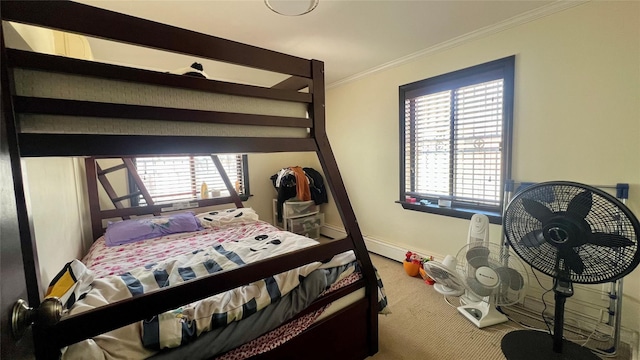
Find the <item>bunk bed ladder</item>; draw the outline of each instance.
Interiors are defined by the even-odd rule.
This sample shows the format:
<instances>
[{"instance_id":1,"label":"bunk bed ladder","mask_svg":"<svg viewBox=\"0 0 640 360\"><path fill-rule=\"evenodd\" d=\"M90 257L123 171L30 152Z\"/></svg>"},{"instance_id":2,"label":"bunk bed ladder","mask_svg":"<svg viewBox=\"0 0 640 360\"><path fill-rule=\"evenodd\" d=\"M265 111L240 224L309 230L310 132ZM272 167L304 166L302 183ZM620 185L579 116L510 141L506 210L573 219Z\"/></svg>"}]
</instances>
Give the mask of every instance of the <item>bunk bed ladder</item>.
<instances>
[{"instance_id":1,"label":"bunk bed ladder","mask_svg":"<svg viewBox=\"0 0 640 360\"><path fill-rule=\"evenodd\" d=\"M219 174L224 182L226 187L229 192L230 196L237 208L243 207L242 201L234 187L231 183L228 176L218 156L214 154L210 156L217 169Z\"/></svg>"},{"instance_id":2,"label":"bunk bed ladder","mask_svg":"<svg viewBox=\"0 0 640 360\"><path fill-rule=\"evenodd\" d=\"M97 172L97 176L104 189L114 206L118 209L124 208L121 201L130 200L141 195L142 195L148 205L154 205L154 202L137 172L134 164L131 158L121 157L123 163L103 170L97 162L95 164ZM130 177L134 182L138 190L123 196L118 196L106 175L113 172L118 171L126 168ZM122 216L123 220L131 218L128 216ZM92 160L96 162L95 158Z\"/></svg>"}]
</instances>

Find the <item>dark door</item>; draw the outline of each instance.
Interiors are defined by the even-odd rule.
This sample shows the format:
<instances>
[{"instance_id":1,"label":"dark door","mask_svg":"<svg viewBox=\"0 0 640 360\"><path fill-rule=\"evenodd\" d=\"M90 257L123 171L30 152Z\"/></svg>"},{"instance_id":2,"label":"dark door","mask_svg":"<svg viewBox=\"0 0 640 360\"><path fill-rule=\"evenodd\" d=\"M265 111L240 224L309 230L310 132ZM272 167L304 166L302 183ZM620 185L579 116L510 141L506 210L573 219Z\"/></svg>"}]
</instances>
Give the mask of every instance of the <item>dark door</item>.
<instances>
[{"instance_id":1,"label":"dark door","mask_svg":"<svg viewBox=\"0 0 640 360\"><path fill-rule=\"evenodd\" d=\"M8 74L6 67L2 65L2 102L0 120L0 300L0 317L1 359L14 359L18 360L34 358L34 344L31 328L27 329L21 339L14 339L11 327L11 310L18 299L23 299L32 305L38 305L40 300L38 287L37 260L32 241L31 231L29 226L17 148L16 136L13 124L13 109L9 95ZM4 48L4 38L0 29L0 38L2 38L2 63L7 64Z\"/></svg>"}]
</instances>

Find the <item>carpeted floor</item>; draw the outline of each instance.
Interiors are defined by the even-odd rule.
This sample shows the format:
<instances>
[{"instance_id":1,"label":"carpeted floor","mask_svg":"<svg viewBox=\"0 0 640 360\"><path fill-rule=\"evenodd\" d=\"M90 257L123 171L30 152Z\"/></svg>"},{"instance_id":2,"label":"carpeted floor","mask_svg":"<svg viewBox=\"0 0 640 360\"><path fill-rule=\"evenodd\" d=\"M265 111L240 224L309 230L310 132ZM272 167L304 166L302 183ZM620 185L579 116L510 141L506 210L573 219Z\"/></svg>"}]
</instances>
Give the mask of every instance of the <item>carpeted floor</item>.
<instances>
[{"instance_id":1,"label":"carpeted floor","mask_svg":"<svg viewBox=\"0 0 640 360\"><path fill-rule=\"evenodd\" d=\"M387 294L391 314L379 316L379 352L368 359L375 360L429 359L446 360L505 360L501 347L501 339L507 332L524 329L514 321L479 329L464 317L438 293L430 286L424 283L420 277L413 278L406 275L401 263L371 253L372 261L380 274ZM615 357L608 357L606 359L627 360L631 358L628 346L623 344ZM454 304L458 304L456 297L449 300Z\"/></svg>"}]
</instances>

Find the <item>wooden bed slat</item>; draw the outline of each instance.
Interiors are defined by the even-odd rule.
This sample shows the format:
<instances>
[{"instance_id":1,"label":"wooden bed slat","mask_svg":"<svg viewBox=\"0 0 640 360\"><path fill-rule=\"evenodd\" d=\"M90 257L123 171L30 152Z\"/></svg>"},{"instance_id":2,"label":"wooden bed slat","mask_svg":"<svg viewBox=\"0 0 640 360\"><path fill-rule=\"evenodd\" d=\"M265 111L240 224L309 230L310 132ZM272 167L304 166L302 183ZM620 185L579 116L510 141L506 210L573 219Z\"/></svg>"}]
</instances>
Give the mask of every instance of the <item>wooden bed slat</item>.
<instances>
[{"instance_id":1,"label":"wooden bed slat","mask_svg":"<svg viewBox=\"0 0 640 360\"><path fill-rule=\"evenodd\" d=\"M142 207L136 207L117 209L103 210L97 211L103 219L107 219L130 216L141 216L153 214L158 214L162 213L163 209L170 207L170 204L165 204L161 205L150 205ZM234 202L230 195L225 197L220 197L208 199L200 199L192 201L193 203L197 203L199 207L213 206L234 203ZM100 228L99 234L103 234L102 225Z\"/></svg>"},{"instance_id":2,"label":"wooden bed slat","mask_svg":"<svg viewBox=\"0 0 640 360\"><path fill-rule=\"evenodd\" d=\"M23 133L19 135L20 147L20 155L24 157L57 156L129 157L138 156L191 154L234 153L316 151L316 145L312 138L278 138L236 137L174 136L130 135L67 134L29 133Z\"/></svg>"},{"instance_id":3,"label":"wooden bed slat","mask_svg":"<svg viewBox=\"0 0 640 360\"><path fill-rule=\"evenodd\" d=\"M106 169L101 169L97 171L97 174L98 176L105 175L112 172L124 169L126 168L126 164L124 163L118 165L110 167Z\"/></svg>"},{"instance_id":4,"label":"wooden bed slat","mask_svg":"<svg viewBox=\"0 0 640 360\"><path fill-rule=\"evenodd\" d=\"M293 76L271 87L274 89L287 89L294 90L298 91L307 88L311 89L312 81L309 79Z\"/></svg>"},{"instance_id":5,"label":"wooden bed slat","mask_svg":"<svg viewBox=\"0 0 640 360\"><path fill-rule=\"evenodd\" d=\"M202 110L172 108L151 106L108 103L88 101L16 96L14 101L16 112L23 113L74 116L85 116L89 117L146 120L158 120L182 122L212 123L238 125L271 126L306 128L313 127L310 119L304 118L223 112Z\"/></svg>"}]
</instances>

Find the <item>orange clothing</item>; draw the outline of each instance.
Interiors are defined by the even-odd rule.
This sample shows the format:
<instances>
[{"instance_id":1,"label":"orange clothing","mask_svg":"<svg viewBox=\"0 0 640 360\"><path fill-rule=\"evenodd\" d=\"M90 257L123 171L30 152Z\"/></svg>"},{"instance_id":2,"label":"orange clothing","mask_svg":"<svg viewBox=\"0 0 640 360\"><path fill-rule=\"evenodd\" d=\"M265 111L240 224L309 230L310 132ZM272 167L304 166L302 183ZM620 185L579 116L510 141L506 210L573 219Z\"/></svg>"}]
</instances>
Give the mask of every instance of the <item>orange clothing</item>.
<instances>
[{"instance_id":1,"label":"orange clothing","mask_svg":"<svg viewBox=\"0 0 640 360\"><path fill-rule=\"evenodd\" d=\"M297 198L301 201L311 201L311 195L308 180L304 171L301 167L297 166L295 167L291 167L288 169L292 170L295 176L296 180L297 194Z\"/></svg>"}]
</instances>

